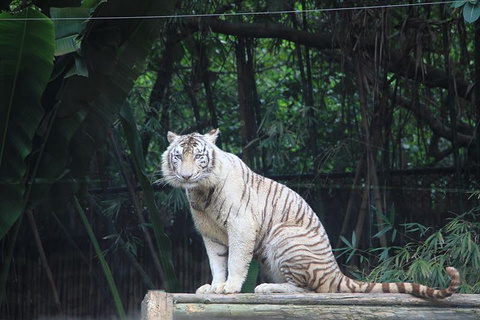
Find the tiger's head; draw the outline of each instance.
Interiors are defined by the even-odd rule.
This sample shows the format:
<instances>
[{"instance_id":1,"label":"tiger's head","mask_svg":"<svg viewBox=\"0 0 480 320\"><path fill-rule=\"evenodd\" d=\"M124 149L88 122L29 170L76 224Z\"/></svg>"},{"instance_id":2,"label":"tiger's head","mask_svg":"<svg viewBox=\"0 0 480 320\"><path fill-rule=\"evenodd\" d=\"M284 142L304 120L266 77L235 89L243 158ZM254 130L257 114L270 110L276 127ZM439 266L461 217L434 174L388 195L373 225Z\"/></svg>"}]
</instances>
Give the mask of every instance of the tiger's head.
<instances>
[{"instance_id":1,"label":"tiger's head","mask_svg":"<svg viewBox=\"0 0 480 320\"><path fill-rule=\"evenodd\" d=\"M219 133L219 129L215 129L203 135L197 133L193 133L186 135L178 135L172 132L168 132L167 139L170 144L166 151L162 154L162 172L165 182L174 187L191 188L212 183L210 175L215 165L215 142Z\"/></svg>"}]
</instances>

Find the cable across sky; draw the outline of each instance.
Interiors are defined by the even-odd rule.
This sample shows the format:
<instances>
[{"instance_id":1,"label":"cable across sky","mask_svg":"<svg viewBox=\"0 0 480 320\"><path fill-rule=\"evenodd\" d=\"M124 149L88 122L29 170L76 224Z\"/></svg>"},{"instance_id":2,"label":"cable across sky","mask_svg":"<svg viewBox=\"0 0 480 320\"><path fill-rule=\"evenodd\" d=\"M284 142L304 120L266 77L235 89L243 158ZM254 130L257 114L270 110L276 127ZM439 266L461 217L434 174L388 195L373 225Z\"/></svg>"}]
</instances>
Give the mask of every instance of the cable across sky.
<instances>
[{"instance_id":1,"label":"cable across sky","mask_svg":"<svg viewBox=\"0 0 480 320\"><path fill-rule=\"evenodd\" d=\"M263 11L242 12L220 13L203 13L181 14L157 15L118 16L90 17L51 17L52 21L73 20L120 20L143 19L181 19L222 17L243 16L247 16L278 15L296 13L303 14L303 13L307 14L340 11L345 11L373 9L399 8L410 7L414 7L449 4L453 4L457 0L449 0L447 1L438 1L413 3L393 4L388 4L365 6L343 7L296 10ZM26 21L43 20L38 18L9 18L7 19L0 19L1 20L6 20L13 21L17 20Z\"/></svg>"}]
</instances>

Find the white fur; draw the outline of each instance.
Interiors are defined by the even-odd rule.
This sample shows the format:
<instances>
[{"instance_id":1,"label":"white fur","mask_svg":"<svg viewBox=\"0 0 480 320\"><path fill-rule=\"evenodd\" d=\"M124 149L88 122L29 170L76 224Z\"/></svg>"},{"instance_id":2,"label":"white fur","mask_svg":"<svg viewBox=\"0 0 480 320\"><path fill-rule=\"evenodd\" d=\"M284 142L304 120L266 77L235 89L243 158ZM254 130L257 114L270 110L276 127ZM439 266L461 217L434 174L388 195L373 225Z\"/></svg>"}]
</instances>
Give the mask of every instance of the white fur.
<instances>
[{"instance_id":1,"label":"white fur","mask_svg":"<svg viewBox=\"0 0 480 320\"><path fill-rule=\"evenodd\" d=\"M190 202L193 219L196 227L203 238L209 260L213 278L212 283L204 285L197 289L197 293L231 293L240 292L251 260L259 227L251 208L246 209L240 200L239 190L243 189L243 181L238 166L242 160L230 154L225 153L214 145L219 130L216 130L202 137L208 147L215 152L215 167L208 174L207 178L193 181L185 181L180 177L185 165L196 174L197 167L193 163L192 158L185 157L189 163L182 163L180 167L174 168L168 165L169 153L178 147L179 139L183 137L169 132L168 138L171 143L167 150L162 156L162 169L165 181L175 187L181 187L185 189ZM228 207L223 208L220 213L219 203L214 203L208 212L204 212L195 207L195 200L201 190L207 190L212 187L219 187L223 188L216 197L228 199ZM257 199L250 199L251 203L256 203ZM219 221L226 221L225 225ZM216 219L219 214L221 219Z\"/></svg>"},{"instance_id":2,"label":"white fur","mask_svg":"<svg viewBox=\"0 0 480 320\"><path fill-rule=\"evenodd\" d=\"M421 286L419 292L413 292L412 286L389 284L386 291L381 284L361 282L352 280L342 274L333 255L327 234L315 213L300 196L288 187L256 174L247 167L237 156L220 150L215 144L219 131L214 130L204 135L196 133L182 136L168 132L169 148L162 154L162 170L165 182L173 186L185 189L196 228L202 236L209 259L213 281L198 288L196 293L236 293L240 291L245 280L254 252L261 262L265 273L275 283L261 284L254 290L258 293L339 292L396 292L403 288L409 293L426 296L428 288ZM443 298L458 290L459 274L453 267L446 270L452 276L451 286L444 290L436 290L429 296Z\"/></svg>"}]
</instances>

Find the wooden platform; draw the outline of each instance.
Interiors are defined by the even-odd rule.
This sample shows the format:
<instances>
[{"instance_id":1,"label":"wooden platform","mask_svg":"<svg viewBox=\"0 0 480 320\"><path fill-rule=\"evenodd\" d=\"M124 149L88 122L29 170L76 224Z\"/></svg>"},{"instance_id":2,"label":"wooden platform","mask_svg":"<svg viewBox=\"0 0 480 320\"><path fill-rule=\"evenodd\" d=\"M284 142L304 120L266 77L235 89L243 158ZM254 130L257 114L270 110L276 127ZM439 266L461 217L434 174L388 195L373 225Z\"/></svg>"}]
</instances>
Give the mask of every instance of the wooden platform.
<instances>
[{"instance_id":1,"label":"wooden platform","mask_svg":"<svg viewBox=\"0 0 480 320\"><path fill-rule=\"evenodd\" d=\"M424 319L480 319L480 295L474 295L458 294L444 300L427 300L404 294L284 294L269 295L249 294L220 295L172 294L161 291L148 291L142 303L142 320L151 320L155 319L168 320L200 319L204 320L231 319L356 319L401 319L405 320Z\"/></svg>"}]
</instances>

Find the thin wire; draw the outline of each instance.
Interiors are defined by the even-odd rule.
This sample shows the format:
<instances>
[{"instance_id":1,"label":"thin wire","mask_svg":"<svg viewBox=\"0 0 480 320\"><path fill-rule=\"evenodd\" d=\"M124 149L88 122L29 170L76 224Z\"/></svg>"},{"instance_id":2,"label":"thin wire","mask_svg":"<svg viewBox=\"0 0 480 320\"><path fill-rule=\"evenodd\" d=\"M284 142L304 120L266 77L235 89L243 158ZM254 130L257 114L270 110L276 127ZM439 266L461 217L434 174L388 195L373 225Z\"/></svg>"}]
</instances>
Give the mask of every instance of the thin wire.
<instances>
[{"instance_id":1,"label":"thin wire","mask_svg":"<svg viewBox=\"0 0 480 320\"><path fill-rule=\"evenodd\" d=\"M145 19L184 19L197 18L220 17L243 16L279 15L281 14L302 13L316 13L338 11L346 11L372 9L399 8L425 6L445 4L451 4L458 1L454 0L446 0L448 1L429 2L425 2L402 4L375 5L369 6L347 7L327 8L317 9L295 10L273 11L244 12L226 13L215 13L193 14L163 15L149 15L127 16L116 16L94 17L55 17L49 18L53 21L76 20L122 20ZM35 21L44 20L41 18L4 18L0 20L19 21Z\"/></svg>"}]
</instances>

